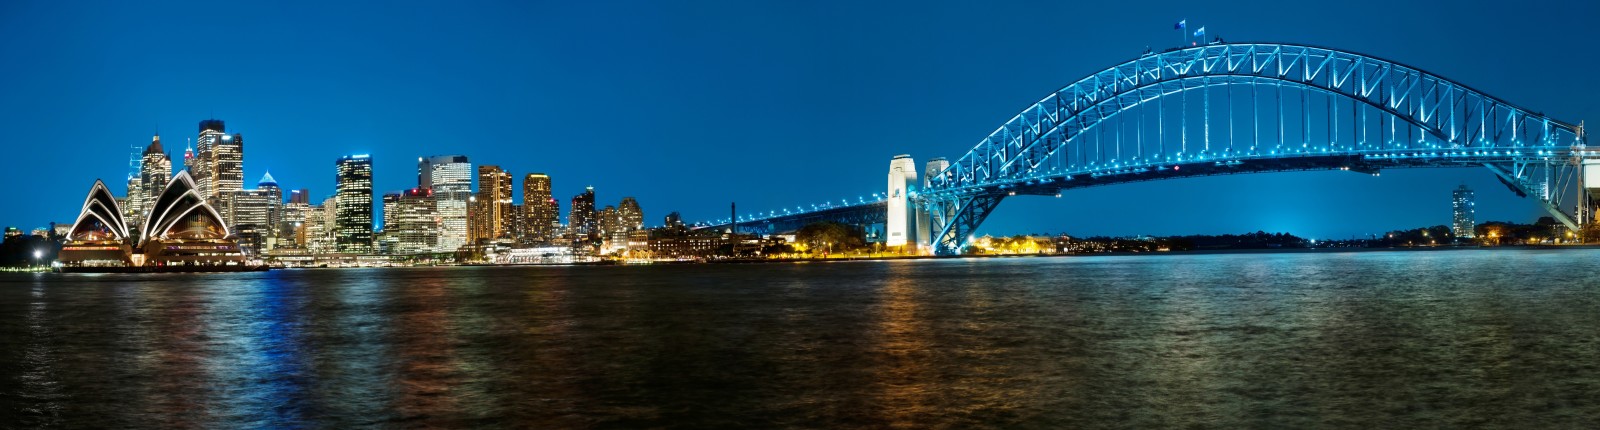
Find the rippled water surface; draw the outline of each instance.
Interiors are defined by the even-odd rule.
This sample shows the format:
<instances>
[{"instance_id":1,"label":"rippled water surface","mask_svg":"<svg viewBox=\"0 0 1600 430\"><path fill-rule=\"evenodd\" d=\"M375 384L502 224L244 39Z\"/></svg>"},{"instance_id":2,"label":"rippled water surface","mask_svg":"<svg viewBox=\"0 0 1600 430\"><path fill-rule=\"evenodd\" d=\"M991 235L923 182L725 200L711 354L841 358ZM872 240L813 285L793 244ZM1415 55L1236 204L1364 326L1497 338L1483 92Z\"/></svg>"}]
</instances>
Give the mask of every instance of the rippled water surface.
<instances>
[{"instance_id":1,"label":"rippled water surface","mask_svg":"<svg viewBox=\"0 0 1600 430\"><path fill-rule=\"evenodd\" d=\"M0 427L68 426L166 428L301 427L439 427L596 428L627 427L847 428L1346 427L1585 427L1600 420L1600 250L1462 250L1458 251L1188 255L739 265L291 270L244 274L134 275L0 274Z\"/></svg>"}]
</instances>

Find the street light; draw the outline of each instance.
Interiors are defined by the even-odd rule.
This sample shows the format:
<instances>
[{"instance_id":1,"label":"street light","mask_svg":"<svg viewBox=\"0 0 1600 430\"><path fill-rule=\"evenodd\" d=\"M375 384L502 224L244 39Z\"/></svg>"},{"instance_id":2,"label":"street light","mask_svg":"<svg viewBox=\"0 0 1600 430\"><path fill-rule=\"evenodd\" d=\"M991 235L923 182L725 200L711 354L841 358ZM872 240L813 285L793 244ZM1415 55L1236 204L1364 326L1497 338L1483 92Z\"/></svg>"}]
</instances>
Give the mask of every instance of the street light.
<instances>
[{"instance_id":1,"label":"street light","mask_svg":"<svg viewBox=\"0 0 1600 430\"><path fill-rule=\"evenodd\" d=\"M43 254L42 250L37 250L37 249L33 251L34 260L34 264L36 267L39 263L40 258L41 259Z\"/></svg>"}]
</instances>

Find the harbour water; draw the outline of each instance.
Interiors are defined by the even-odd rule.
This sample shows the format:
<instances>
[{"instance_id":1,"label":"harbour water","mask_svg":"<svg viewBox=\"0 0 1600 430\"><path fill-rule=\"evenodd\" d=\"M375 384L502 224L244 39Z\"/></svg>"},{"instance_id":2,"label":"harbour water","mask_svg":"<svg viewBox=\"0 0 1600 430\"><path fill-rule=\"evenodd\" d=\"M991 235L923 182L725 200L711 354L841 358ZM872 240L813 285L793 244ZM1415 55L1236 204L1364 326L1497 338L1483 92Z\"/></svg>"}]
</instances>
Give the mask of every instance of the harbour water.
<instances>
[{"instance_id":1,"label":"harbour water","mask_svg":"<svg viewBox=\"0 0 1600 430\"><path fill-rule=\"evenodd\" d=\"M1330 252L614 267L514 267L282 270L261 273L112 275L0 274L0 428L53 426L126 428L395 427L554 428L711 427L736 428L1253 428L1585 427L1600 420L1600 250L1472 250L1425 252Z\"/></svg>"}]
</instances>

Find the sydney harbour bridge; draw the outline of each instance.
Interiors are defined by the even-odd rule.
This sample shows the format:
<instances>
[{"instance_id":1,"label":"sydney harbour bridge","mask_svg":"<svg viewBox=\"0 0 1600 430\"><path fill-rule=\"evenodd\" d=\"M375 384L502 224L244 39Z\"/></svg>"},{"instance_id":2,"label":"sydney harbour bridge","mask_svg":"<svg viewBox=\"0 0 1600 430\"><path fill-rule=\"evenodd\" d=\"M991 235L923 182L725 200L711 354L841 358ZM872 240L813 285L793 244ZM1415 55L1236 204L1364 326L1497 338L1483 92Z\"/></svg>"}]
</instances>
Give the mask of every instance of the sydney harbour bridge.
<instances>
[{"instance_id":1,"label":"sydney harbour bridge","mask_svg":"<svg viewBox=\"0 0 1600 430\"><path fill-rule=\"evenodd\" d=\"M860 225L885 224L887 245L922 244L942 255L956 254L989 214L1008 196L1053 195L1076 188L1200 176L1314 170L1341 170L1376 175L1383 169L1434 167L1485 167L1518 194L1536 200L1557 220L1574 230L1595 220L1589 186L1600 188L1600 148L1587 148L1583 127L1555 119L1421 69L1364 54L1308 45L1257 43L1216 43L1139 56L1068 84L1021 111L955 160L933 159L918 169L907 155L892 159L888 189L871 197L742 215L702 224L710 228L736 227L741 232L768 233L793 230L812 222L828 220Z\"/></svg>"}]
</instances>

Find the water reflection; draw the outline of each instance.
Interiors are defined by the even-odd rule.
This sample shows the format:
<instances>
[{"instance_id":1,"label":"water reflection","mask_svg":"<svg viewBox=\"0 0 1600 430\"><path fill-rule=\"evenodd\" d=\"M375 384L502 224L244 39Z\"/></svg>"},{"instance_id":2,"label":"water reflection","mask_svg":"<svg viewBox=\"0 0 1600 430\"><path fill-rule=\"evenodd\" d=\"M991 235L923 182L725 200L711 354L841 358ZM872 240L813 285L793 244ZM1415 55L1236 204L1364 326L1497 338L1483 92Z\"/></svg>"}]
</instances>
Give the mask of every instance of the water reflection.
<instances>
[{"instance_id":1,"label":"water reflection","mask_svg":"<svg viewBox=\"0 0 1600 430\"><path fill-rule=\"evenodd\" d=\"M937 379L932 371L935 355L941 353L932 349L927 333L929 321L919 317L914 276L910 276L911 265L898 264L890 266L879 302L876 354L877 368L873 375L882 392L876 403L882 412L882 418L890 427L903 428L918 427L917 417L925 417L933 397L941 393L935 384Z\"/></svg>"},{"instance_id":2,"label":"water reflection","mask_svg":"<svg viewBox=\"0 0 1600 430\"><path fill-rule=\"evenodd\" d=\"M315 271L317 278L296 272L283 272L281 282L293 285L306 295L310 314L308 320L308 349L314 352L310 366L317 377L313 387L317 401L317 422L345 428L393 421L397 419L393 404L395 392L391 379L395 374L390 364L394 344L393 333L399 329L388 307L391 284L373 278L370 271L360 270Z\"/></svg>"},{"instance_id":3,"label":"water reflection","mask_svg":"<svg viewBox=\"0 0 1600 430\"><path fill-rule=\"evenodd\" d=\"M49 341L52 337L52 324L50 320L49 305L45 296L45 284L35 281L29 291L28 307L26 312L27 343L24 348L19 379L21 386L20 413L29 416L29 425L44 426L59 425L66 405L62 402L67 398L54 365L59 360L56 349Z\"/></svg>"},{"instance_id":4,"label":"water reflection","mask_svg":"<svg viewBox=\"0 0 1600 430\"><path fill-rule=\"evenodd\" d=\"M227 427L494 427L551 428L633 427L988 427L1015 428L1144 427L1577 427L1600 420L1600 342L1600 290L1579 274L1600 272L1600 251L1459 251L1419 253L1265 254L770 265L277 271L261 274L128 276L0 275L0 427L214 428Z\"/></svg>"}]
</instances>

